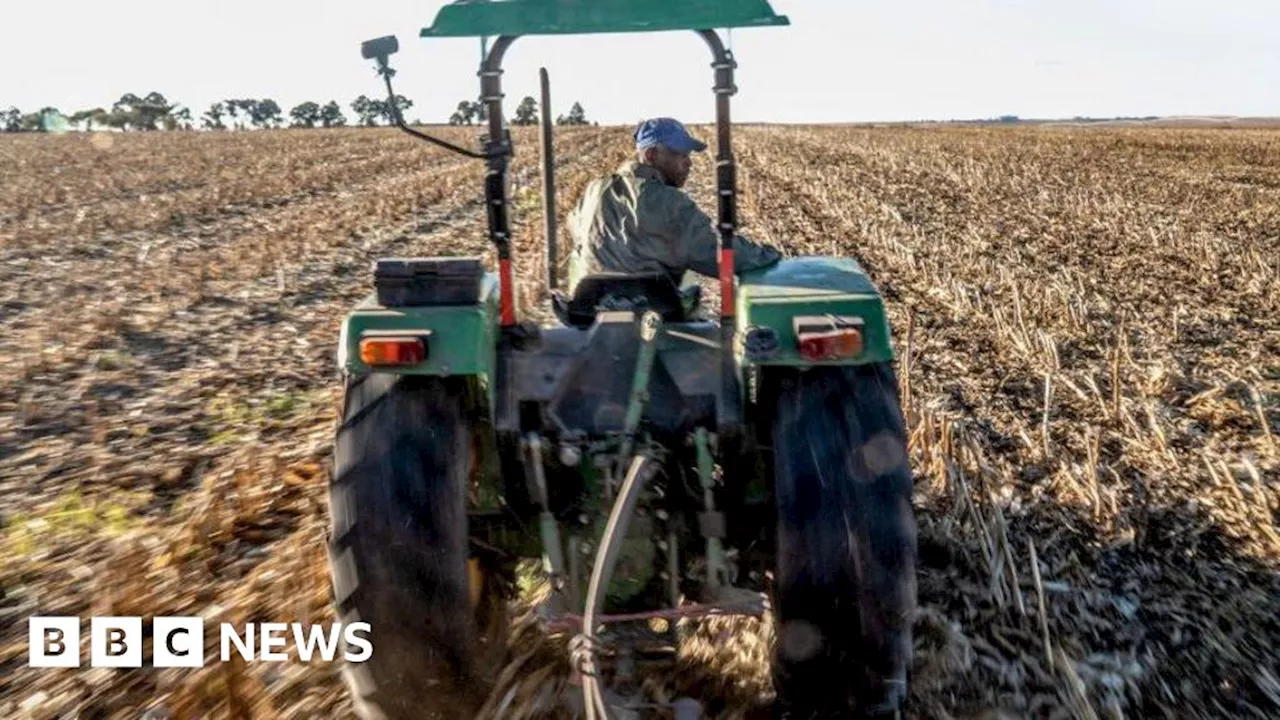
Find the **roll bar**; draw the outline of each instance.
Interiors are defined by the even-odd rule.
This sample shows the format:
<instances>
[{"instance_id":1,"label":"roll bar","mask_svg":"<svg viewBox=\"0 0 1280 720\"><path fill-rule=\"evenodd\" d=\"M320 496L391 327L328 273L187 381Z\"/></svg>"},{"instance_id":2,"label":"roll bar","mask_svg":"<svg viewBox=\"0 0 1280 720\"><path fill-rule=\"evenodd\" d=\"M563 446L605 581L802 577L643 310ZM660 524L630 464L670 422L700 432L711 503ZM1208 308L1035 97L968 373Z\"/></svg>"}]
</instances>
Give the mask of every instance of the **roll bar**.
<instances>
[{"instance_id":1,"label":"roll bar","mask_svg":"<svg viewBox=\"0 0 1280 720\"><path fill-rule=\"evenodd\" d=\"M736 199L736 166L732 151L730 99L737 90L733 80L737 65L730 51L726 49L716 31L706 29L696 31L712 51L715 74L716 114L716 167L720 248L719 274L722 294L721 319L731 322L735 306L733 246L737 228ZM506 51L519 36L504 35L498 37L482 63L479 75L481 79L481 102L486 103L489 127L485 150L489 171L486 187L486 205L489 209L489 230L491 239L498 251L500 260L510 260L510 231L505 190L510 140L503 128L502 101L504 96L501 89L502 61ZM505 288L508 284L508 278L504 277L501 282ZM514 325L514 312L509 318Z\"/></svg>"},{"instance_id":2,"label":"roll bar","mask_svg":"<svg viewBox=\"0 0 1280 720\"><path fill-rule=\"evenodd\" d=\"M506 329L516 325L511 258L511 232L508 212L507 173L512 150L509 132L504 127L502 108L502 60L507 50L519 35L500 35L490 48L480 67L481 100L487 108L488 134L484 137L484 152L477 153L409 128L403 120L390 82L395 71L389 67L387 57L399 48L393 36L369 41L363 45L364 57L377 59L379 74L385 78L390 111L398 128L414 137L466 156L486 161L485 199L490 239L497 252L499 261L501 325ZM732 340L732 321L735 311L734 262L734 240L737 228L736 197L736 166L732 151L730 99L737 91L733 81L737 63L714 29L695 30L711 49L715 74L716 116L716 176L718 203L717 229L720 237L719 269L722 329L729 328L728 342Z\"/></svg>"}]
</instances>

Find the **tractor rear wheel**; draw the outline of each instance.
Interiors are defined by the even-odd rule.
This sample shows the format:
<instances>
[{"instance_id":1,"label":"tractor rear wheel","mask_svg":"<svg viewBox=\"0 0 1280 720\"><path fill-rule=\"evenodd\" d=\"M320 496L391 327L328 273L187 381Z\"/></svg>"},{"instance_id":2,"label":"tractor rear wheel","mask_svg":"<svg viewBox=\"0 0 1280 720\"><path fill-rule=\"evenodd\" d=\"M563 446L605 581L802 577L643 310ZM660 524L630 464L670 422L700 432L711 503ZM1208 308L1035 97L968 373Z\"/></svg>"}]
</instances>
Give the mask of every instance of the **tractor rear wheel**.
<instances>
[{"instance_id":1,"label":"tractor rear wheel","mask_svg":"<svg viewBox=\"0 0 1280 720\"><path fill-rule=\"evenodd\" d=\"M468 390L464 380L371 374L347 380L342 423L337 433L333 481L330 488L331 536L329 549L336 610L343 622L369 622L373 653L365 663L348 663L343 672L357 713L362 718L398 719L471 716L488 693L483 671L480 612L472 609L466 493L474 462L472 429L463 403Z\"/></svg>"},{"instance_id":2,"label":"tractor rear wheel","mask_svg":"<svg viewBox=\"0 0 1280 720\"><path fill-rule=\"evenodd\" d=\"M911 623L916 600L916 527L911 502L913 483L908 461L905 429L894 371L889 364L772 371L775 406L772 425L776 500L778 513L775 580L777 635L773 674L783 717L848 717L851 697L864 717L895 717L905 699L907 673L911 651Z\"/></svg>"}]
</instances>

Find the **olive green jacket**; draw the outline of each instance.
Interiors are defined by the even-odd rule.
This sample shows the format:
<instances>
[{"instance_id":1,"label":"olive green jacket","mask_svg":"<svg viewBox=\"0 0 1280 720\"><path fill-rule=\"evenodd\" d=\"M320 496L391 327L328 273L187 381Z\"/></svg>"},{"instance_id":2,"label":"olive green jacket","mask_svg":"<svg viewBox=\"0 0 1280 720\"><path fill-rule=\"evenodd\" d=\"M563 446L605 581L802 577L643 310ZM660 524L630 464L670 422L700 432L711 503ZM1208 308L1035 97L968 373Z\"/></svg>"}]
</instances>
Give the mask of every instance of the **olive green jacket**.
<instances>
[{"instance_id":1,"label":"olive green jacket","mask_svg":"<svg viewBox=\"0 0 1280 720\"><path fill-rule=\"evenodd\" d=\"M658 169L633 161L625 163L609 176L592 181L567 220L574 247L570 258L569 279L570 295L582 277L599 272L622 272L638 274L665 273L679 286L687 269L714 278L718 277L719 236L714 224L684 191L665 183ZM782 257L773 247L755 243L739 236L735 240L735 274L770 266Z\"/></svg>"}]
</instances>

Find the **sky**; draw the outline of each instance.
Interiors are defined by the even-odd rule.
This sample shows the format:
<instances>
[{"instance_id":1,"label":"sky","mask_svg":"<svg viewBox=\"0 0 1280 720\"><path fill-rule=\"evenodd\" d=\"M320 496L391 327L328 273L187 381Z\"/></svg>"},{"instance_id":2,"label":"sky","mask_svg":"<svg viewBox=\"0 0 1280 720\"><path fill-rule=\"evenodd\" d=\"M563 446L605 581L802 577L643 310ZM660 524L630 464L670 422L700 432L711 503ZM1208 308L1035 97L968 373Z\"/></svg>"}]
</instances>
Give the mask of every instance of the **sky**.
<instances>
[{"instance_id":1,"label":"sky","mask_svg":"<svg viewBox=\"0 0 1280 720\"><path fill-rule=\"evenodd\" d=\"M1026 118L1197 115L1280 116L1280 0L772 0L774 10L791 18L790 27L739 29L730 35L738 66L734 121L799 123L966 119L1013 115ZM27 112L51 105L67 112L110 105L123 94L158 91L199 115L213 102L227 98L273 98L287 110L299 102L337 100L348 114L354 97L385 93L371 63L359 55L362 40L396 34L402 50L392 58L397 91L415 102L405 117L443 123L460 101L478 96L479 39L419 39L443 2L399 0L69 0L41 3L6 0L0 25L0 109L14 105ZM554 114L565 113L575 100L600 124L631 123L645 116L668 115L696 124L715 119L710 56L702 40L690 32L520 38L503 61L508 116L521 96L538 94L538 67L550 73Z\"/></svg>"}]
</instances>

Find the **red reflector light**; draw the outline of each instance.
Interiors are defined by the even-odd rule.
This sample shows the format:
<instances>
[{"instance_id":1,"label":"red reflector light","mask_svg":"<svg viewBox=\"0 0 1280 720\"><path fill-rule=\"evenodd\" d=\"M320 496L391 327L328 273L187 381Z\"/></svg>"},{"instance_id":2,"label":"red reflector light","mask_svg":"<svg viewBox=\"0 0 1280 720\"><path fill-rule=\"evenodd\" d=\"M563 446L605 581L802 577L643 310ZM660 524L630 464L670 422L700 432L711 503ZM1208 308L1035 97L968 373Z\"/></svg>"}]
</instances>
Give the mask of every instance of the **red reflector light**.
<instances>
[{"instance_id":1,"label":"red reflector light","mask_svg":"<svg viewBox=\"0 0 1280 720\"><path fill-rule=\"evenodd\" d=\"M821 316L797 317L793 319L796 340L799 353L806 360L813 362L825 360L846 359L857 357L864 351L863 320L858 317L840 317L829 315Z\"/></svg>"},{"instance_id":2,"label":"red reflector light","mask_svg":"<svg viewBox=\"0 0 1280 720\"><path fill-rule=\"evenodd\" d=\"M426 344L422 338L399 336L401 337L388 337L366 338L360 341L360 357L362 362L369 366L403 366L419 364L426 359Z\"/></svg>"}]
</instances>

